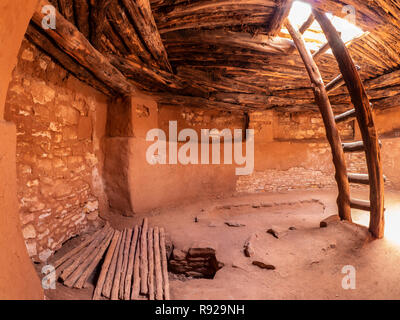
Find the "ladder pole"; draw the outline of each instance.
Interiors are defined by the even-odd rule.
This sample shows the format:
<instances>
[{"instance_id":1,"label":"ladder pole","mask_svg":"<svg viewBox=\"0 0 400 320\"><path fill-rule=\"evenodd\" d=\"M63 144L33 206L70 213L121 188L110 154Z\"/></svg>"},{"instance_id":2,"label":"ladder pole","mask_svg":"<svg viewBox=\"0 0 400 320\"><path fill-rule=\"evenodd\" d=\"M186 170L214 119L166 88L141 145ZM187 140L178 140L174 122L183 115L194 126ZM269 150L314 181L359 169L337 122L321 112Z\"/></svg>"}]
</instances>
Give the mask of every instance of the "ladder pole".
<instances>
[{"instance_id":1,"label":"ladder pole","mask_svg":"<svg viewBox=\"0 0 400 320\"><path fill-rule=\"evenodd\" d=\"M371 213L369 229L373 236L377 238L382 238L384 234L384 183L379 142L370 103L366 91L352 59L347 48L339 36L337 31L325 14L317 10L313 10L314 15L321 27L329 43L340 69L351 97L352 102L355 108L358 124L363 138L370 182L370 195Z\"/></svg>"},{"instance_id":2,"label":"ladder pole","mask_svg":"<svg viewBox=\"0 0 400 320\"><path fill-rule=\"evenodd\" d=\"M343 152L341 140L335 121L333 112L321 75L309 49L306 46L302 36L297 30L296 31L287 19L285 25L291 36L297 48L304 63L310 78L316 101L323 119L326 131L326 135L332 150L333 161L336 172L335 177L338 187L338 194L337 203L340 219L345 220L352 221L351 217L350 198L350 191L344 152Z\"/></svg>"}]
</instances>

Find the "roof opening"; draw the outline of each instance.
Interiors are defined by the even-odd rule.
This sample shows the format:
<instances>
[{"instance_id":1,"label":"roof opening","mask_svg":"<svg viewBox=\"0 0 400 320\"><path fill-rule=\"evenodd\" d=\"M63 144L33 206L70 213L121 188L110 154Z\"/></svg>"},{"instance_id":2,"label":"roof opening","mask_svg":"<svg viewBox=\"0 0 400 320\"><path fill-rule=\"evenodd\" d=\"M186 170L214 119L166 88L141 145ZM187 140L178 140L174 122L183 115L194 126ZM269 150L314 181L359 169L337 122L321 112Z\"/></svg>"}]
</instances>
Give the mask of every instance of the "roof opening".
<instances>
[{"instance_id":1,"label":"roof opening","mask_svg":"<svg viewBox=\"0 0 400 320\"><path fill-rule=\"evenodd\" d=\"M328 17L337 30L337 31L341 32L341 37L344 42L347 43L366 34L362 29L355 25L356 21L355 16L350 10L348 10L346 18L340 18L331 14L327 13ZM289 20L294 27L299 28L308 18L312 12L312 8L310 4L299 1L294 1L289 16ZM304 39L308 48L313 51L318 50L321 46L327 42L327 40L320 26L316 20L304 34ZM289 34L284 26L281 31L285 36ZM326 52L332 54L331 50ZM345 6L344 9L348 9Z\"/></svg>"}]
</instances>

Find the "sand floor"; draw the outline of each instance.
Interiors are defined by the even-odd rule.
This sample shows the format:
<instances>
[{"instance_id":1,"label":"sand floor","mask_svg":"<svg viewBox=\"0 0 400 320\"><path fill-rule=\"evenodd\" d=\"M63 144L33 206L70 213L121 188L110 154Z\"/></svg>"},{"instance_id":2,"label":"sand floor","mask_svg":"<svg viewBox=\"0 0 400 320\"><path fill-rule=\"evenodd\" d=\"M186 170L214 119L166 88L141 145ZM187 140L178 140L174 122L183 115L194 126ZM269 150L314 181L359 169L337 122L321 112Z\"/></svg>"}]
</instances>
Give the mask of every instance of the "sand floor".
<instances>
[{"instance_id":1,"label":"sand floor","mask_svg":"<svg viewBox=\"0 0 400 320\"><path fill-rule=\"evenodd\" d=\"M176 248L183 248L199 240L206 240L216 247L218 260L224 263L224 267L218 271L214 279L191 279L182 281L170 275L171 299L372 299L400 299L400 192L387 191L385 200L386 212L386 237L381 240L370 241L366 228L356 225L343 222L323 228L319 228L319 221L337 212L335 190L282 192L245 195L234 195L230 197L201 200L176 207L163 208L147 214L150 225L164 226ZM46 294L49 299L90 299L94 287L80 290L67 288L59 283L56 290L46 290ZM120 229L140 223L144 215L140 215L130 218L109 214L107 218L115 228ZM346 275L342 273L343 267L349 265L354 266L356 273L356 289L343 290L342 281ZM258 239L254 242L255 256L248 259L243 253L243 244L254 233ZM353 209L353 220L362 225L368 225L369 214ZM275 266L276 270L265 270L251 264L255 259ZM283 236L278 239L265 232L271 227L285 231ZM367 199L365 190L355 190L352 195ZM228 227L226 221L234 221L246 225L241 227Z\"/></svg>"}]
</instances>

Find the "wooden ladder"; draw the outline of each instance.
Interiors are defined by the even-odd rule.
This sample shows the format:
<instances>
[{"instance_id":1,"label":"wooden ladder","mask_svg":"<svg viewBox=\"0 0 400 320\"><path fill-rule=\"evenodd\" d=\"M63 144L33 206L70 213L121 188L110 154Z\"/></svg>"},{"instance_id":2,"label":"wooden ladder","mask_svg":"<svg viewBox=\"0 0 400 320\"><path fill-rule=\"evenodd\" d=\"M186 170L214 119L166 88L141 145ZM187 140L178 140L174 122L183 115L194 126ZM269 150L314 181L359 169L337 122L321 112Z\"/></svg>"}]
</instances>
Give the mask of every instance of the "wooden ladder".
<instances>
[{"instance_id":1,"label":"wooden ladder","mask_svg":"<svg viewBox=\"0 0 400 320\"><path fill-rule=\"evenodd\" d=\"M380 144L374 122L371 105L364 86L358 72L359 68L354 63L348 51L339 34L324 12L313 10L312 15L297 32L287 19L285 24L300 54L309 75L317 104L321 113L326 130L326 134L331 148L336 173L335 177L338 187L338 195L337 202L339 215L342 220L352 221L351 214L351 208L370 211L370 219L369 230L375 238L382 238L384 234L384 177L382 173L382 168L380 152ZM330 48L338 63L341 74L325 86L315 60ZM345 83L348 89L354 108L335 117L327 94ZM302 35L311 25L316 18L329 42L312 55L307 47ZM336 124L356 117L362 137L362 141L347 143L342 143ZM368 170L368 174L347 173L345 157L344 152L361 152L365 152ZM370 185L370 197L369 201L350 198L350 182Z\"/></svg>"}]
</instances>

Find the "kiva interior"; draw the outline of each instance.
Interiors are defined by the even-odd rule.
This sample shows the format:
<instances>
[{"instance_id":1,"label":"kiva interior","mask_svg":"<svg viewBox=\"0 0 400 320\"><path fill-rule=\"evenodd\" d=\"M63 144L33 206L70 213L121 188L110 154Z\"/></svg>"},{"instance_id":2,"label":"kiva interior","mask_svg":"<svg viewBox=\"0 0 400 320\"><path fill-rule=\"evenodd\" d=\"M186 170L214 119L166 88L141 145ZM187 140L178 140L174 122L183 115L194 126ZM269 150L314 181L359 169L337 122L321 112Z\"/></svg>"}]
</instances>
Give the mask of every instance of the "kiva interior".
<instances>
[{"instance_id":1,"label":"kiva interior","mask_svg":"<svg viewBox=\"0 0 400 320\"><path fill-rule=\"evenodd\" d=\"M0 299L98 300L241 299L267 300L278 299L400 299L400 38L400 2L396 0L71 0L2 0L0 4L0 252Z\"/></svg>"}]
</instances>

